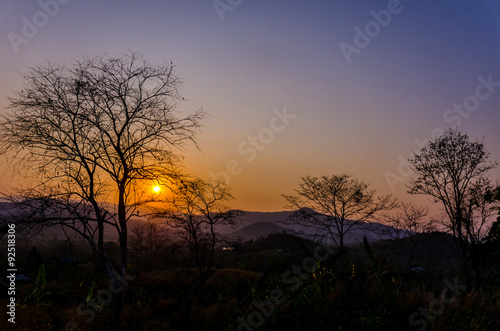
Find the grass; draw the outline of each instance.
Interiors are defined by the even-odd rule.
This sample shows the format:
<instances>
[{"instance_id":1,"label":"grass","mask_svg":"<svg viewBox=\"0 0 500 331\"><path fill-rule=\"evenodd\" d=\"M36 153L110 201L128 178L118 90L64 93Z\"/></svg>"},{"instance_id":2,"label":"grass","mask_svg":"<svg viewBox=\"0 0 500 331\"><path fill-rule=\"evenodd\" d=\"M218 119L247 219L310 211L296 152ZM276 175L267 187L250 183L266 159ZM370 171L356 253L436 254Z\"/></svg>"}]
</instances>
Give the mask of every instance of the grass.
<instances>
[{"instance_id":1,"label":"grass","mask_svg":"<svg viewBox=\"0 0 500 331\"><path fill-rule=\"evenodd\" d=\"M271 300L275 291L280 290L284 301L273 306L272 313L264 318L257 330L274 330L278 329L301 330L417 330L425 325L428 330L500 330L500 289L496 284L456 296L452 303L436 304L445 285L444 281L450 275L456 275L454 261L438 256L431 260L424 253L416 259L416 263L426 266L421 273L405 274L399 270L406 258L388 241L372 245L373 257L368 256L360 245L350 247L348 252L331 266L323 267L308 275L297 290L282 281L282 275L294 265L300 265L306 254L301 245L290 244L291 237L286 237L277 247L276 240L255 241L256 246L248 246L236 260L232 257L221 260L206 282L206 294L203 304L198 301L199 282L196 269L185 265L176 265L166 268L159 265L140 272L126 288L124 305L120 306L119 296L115 296L110 303L92 306L92 299L96 299L99 291L107 288L108 281L102 268L94 259L85 260L86 251L79 252L79 263L70 264L46 263L53 257L45 258L45 285L40 270L38 283L35 278L31 284L18 284L16 329L29 330L63 330L76 325L83 330L236 330L241 317L246 322L253 312L263 315L256 305ZM9 329L7 314L0 315L0 329ZM0 305L7 305L6 290L0 292ZM42 257L51 252L49 245L39 250Z\"/></svg>"}]
</instances>

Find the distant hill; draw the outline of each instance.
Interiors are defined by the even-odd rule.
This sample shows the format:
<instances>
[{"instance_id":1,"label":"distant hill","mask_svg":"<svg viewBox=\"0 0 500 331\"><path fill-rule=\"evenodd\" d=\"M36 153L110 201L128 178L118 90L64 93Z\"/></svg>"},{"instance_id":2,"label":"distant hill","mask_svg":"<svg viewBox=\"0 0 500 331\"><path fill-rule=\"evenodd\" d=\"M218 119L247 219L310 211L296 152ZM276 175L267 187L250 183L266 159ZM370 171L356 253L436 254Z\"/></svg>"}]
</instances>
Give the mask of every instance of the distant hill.
<instances>
[{"instance_id":1,"label":"distant hill","mask_svg":"<svg viewBox=\"0 0 500 331\"><path fill-rule=\"evenodd\" d=\"M221 225L216 227L217 231L222 234L231 234L238 230L255 223L262 222L266 222L270 223L279 224L283 227L288 228L288 226L280 223L294 213L292 211L270 212L257 212L241 211L243 214L239 219L234 226L228 225Z\"/></svg>"},{"instance_id":2,"label":"distant hill","mask_svg":"<svg viewBox=\"0 0 500 331\"><path fill-rule=\"evenodd\" d=\"M311 230L305 229L297 225L291 225L283 223L294 211L282 211L280 212L244 212L234 225L221 225L216 227L217 232L229 238L240 238L244 241L266 236L273 233L286 233L298 235L304 238L311 238L316 234ZM385 228L386 232L395 231L393 228L376 223L362 223L362 228L357 229L353 229L345 236L344 240L345 244L349 244L362 242L364 235L370 241L375 241L388 238L388 236L383 236L374 231L382 227ZM43 231L43 236L50 238L55 238L62 239L66 237L60 226L54 226ZM105 240L118 240L115 229L111 226L107 225L105 228ZM0 201L0 218L7 219L8 210L12 211L9 203ZM129 229L133 228L137 225L146 221L146 218L136 216L129 220Z\"/></svg>"},{"instance_id":3,"label":"distant hill","mask_svg":"<svg viewBox=\"0 0 500 331\"><path fill-rule=\"evenodd\" d=\"M291 211L282 211L280 212L244 212L239 221L232 227L228 225L216 227L218 232L225 235L230 238L240 237L243 241L257 238L255 236L265 236L272 233L281 232L295 234L308 239L316 235L312 230L304 229L302 226L286 224L283 222L295 212ZM379 230L384 229L385 234L396 230L394 228L377 223L361 222L359 228L353 229L345 235L344 240L345 244L352 244L362 242L364 235L371 242L377 241L383 239L389 239L389 235L381 235ZM352 222L347 220L347 223Z\"/></svg>"},{"instance_id":4,"label":"distant hill","mask_svg":"<svg viewBox=\"0 0 500 331\"><path fill-rule=\"evenodd\" d=\"M12 204L6 201L4 201L0 199L0 217L7 217L9 214L9 212L12 208Z\"/></svg>"},{"instance_id":5,"label":"distant hill","mask_svg":"<svg viewBox=\"0 0 500 331\"><path fill-rule=\"evenodd\" d=\"M65 239L66 235L59 225L55 225L50 227L45 228L42 232L34 237L45 238ZM11 203L0 200L0 223L4 224L9 222L10 214L14 214L17 212L13 208ZM114 227L110 225L105 224L104 229L104 240L109 241L118 241L118 235ZM144 222L147 218L133 217L128 222L129 229L131 229L137 225ZM66 230L67 234L72 234L72 231ZM19 231L16 232L20 235Z\"/></svg>"},{"instance_id":6,"label":"distant hill","mask_svg":"<svg viewBox=\"0 0 500 331\"><path fill-rule=\"evenodd\" d=\"M267 222L256 222L240 229L228 235L228 237L235 238L241 238L245 241L252 239L256 239L260 237L265 237L270 234L275 233L280 233L295 234L295 231L275 224L275 223L269 221Z\"/></svg>"}]
</instances>

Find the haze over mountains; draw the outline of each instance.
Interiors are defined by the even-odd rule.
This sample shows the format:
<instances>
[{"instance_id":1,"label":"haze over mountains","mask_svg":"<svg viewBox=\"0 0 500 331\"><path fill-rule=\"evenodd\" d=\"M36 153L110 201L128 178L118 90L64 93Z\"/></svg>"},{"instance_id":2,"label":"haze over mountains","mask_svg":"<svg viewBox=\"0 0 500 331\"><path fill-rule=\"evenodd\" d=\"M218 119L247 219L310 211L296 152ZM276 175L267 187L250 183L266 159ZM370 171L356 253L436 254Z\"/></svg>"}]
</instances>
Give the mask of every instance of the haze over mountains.
<instances>
[{"instance_id":1,"label":"haze over mountains","mask_svg":"<svg viewBox=\"0 0 500 331\"><path fill-rule=\"evenodd\" d=\"M246 212L244 210L242 215L234 225L217 225L216 231L229 239L238 239L244 242L250 240L254 240L260 237L265 237L270 234L275 233L286 233L295 235L306 238L311 238L315 233L304 228L298 225L285 224L284 221L293 214L293 211L267 212ZM369 241L375 241L383 239L388 239L389 235L381 235L379 230L383 228L383 233L388 233L392 231L397 231L394 228L376 223L372 223L362 222L359 228L352 229L345 235L344 242L346 245L361 242L365 235ZM65 235L60 226L54 226L44 230L41 236L48 238L53 238L64 239ZM5 219L9 218L9 211L14 212L10 204L6 202L0 202L0 218ZM104 236L105 240L118 240L116 232L111 226L106 225ZM129 229L131 229L147 220L146 218L137 216L130 219L128 225Z\"/></svg>"},{"instance_id":2,"label":"haze over mountains","mask_svg":"<svg viewBox=\"0 0 500 331\"><path fill-rule=\"evenodd\" d=\"M245 212L237 224L235 229L232 229L228 226L218 228L219 232L233 238L241 238L242 241L264 237L271 233L282 232L293 234L303 237L310 237L316 233L309 231L298 225L292 225L283 223L287 218L293 214L293 211L283 211L281 212ZM359 228L351 229L344 239L345 244L361 243L365 235L369 241L375 241L388 238L390 236L378 234L379 232L388 233L391 231L397 231L394 228L377 223L361 222ZM385 231L380 231L382 229Z\"/></svg>"}]
</instances>

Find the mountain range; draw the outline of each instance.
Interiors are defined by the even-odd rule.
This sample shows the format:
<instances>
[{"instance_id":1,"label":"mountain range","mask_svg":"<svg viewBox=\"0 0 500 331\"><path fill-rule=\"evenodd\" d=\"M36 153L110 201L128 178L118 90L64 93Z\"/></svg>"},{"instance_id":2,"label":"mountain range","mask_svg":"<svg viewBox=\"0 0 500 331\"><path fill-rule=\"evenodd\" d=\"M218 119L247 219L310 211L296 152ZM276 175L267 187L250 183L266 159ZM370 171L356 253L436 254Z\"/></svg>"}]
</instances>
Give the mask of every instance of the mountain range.
<instances>
[{"instance_id":1,"label":"mountain range","mask_svg":"<svg viewBox=\"0 0 500 331\"><path fill-rule=\"evenodd\" d=\"M269 212L248 212L242 211L242 215L238 219L233 225L217 225L216 231L229 239L238 239L242 241L254 240L260 237L265 237L270 234L275 233L284 233L293 234L301 237L308 238L313 237L316 233L310 229L304 228L298 225L293 225L284 222L295 212L291 211ZM388 239L389 235L387 233L398 231L391 227L383 225L379 223L365 222L361 222L359 227L353 228L344 236L344 244L350 244L362 242L364 235L370 241L375 241L383 239ZM54 238L61 239L65 238L65 234L59 226L54 226L44 230L42 236L46 238ZM0 202L0 216L4 221L8 221L8 211L12 209L11 204L4 202ZM116 232L110 225L105 228L105 240L118 240ZM129 221L128 226L130 230L144 222L146 218L133 216ZM346 221L348 224L353 221ZM386 235L380 234L385 232Z\"/></svg>"},{"instance_id":2,"label":"mountain range","mask_svg":"<svg viewBox=\"0 0 500 331\"><path fill-rule=\"evenodd\" d=\"M285 233L294 234L306 238L310 238L317 234L313 231L302 226L285 223L286 219L294 213L293 211L283 211L279 212L243 212L243 214L233 228L230 226L221 226L217 228L218 232L231 238L239 238L243 241L264 237L272 233ZM389 233L396 232L395 228L374 222L360 222L359 226L354 227L344 236L344 244L350 244L362 242L365 235L369 241L376 241L384 239L389 239ZM346 219L346 224L352 224L352 221ZM327 243L332 243L331 240L326 240Z\"/></svg>"}]
</instances>

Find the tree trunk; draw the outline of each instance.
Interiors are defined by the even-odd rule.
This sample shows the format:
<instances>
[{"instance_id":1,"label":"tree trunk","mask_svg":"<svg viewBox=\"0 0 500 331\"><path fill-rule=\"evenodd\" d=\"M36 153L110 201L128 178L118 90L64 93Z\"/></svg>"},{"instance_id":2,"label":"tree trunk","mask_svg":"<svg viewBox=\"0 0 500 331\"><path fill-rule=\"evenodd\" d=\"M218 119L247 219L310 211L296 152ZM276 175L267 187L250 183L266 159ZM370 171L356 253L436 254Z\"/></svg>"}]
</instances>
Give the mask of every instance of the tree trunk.
<instances>
[{"instance_id":1,"label":"tree trunk","mask_svg":"<svg viewBox=\"0 0 500 331\"><path fill-rule=\"evenodd\" d=\"M120 288L121 284L117 277L115 269L112 264L105 250L98 250L97 253L100 259L104 266L106 272L109 278L111 283L113 284L114 288Z\"/></svg>"},{"instance_id":2,"label":"tree trunk","mask_svg":"<svg viewBox=\"0 0 500 331\"><path fill-rule=\"evenodd\" d=\"M118 216L118 218L120 229L119 234L120 254L121 252L120 267L121 277L125 278L127 273L128 243L127 220L125 200L125 185L123 180L119 186ZM124 304L125 297L125 293L123 290L121 303Z\"/></svg>"}]
</instances>

